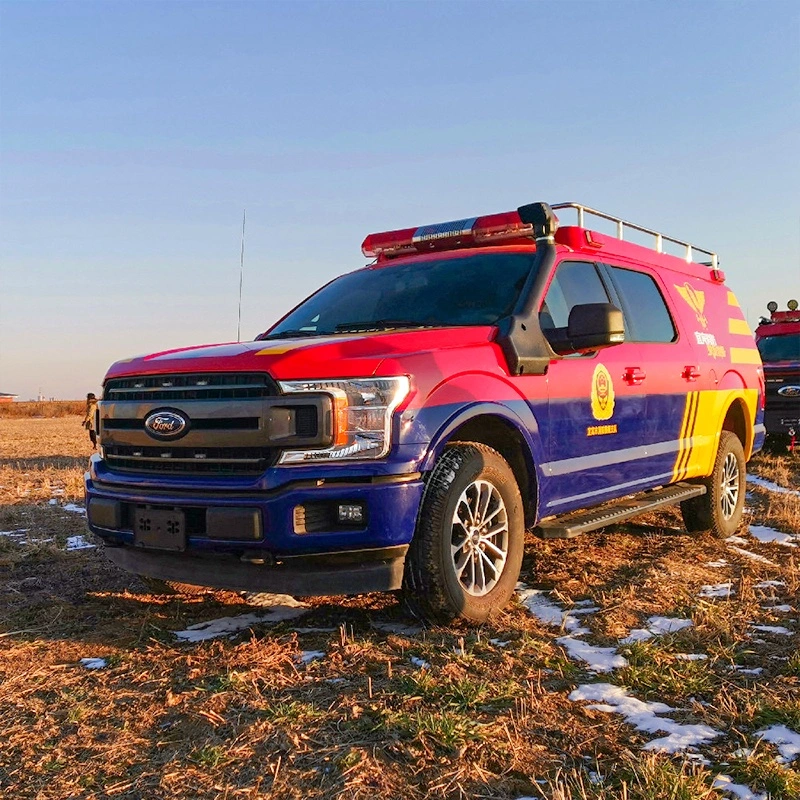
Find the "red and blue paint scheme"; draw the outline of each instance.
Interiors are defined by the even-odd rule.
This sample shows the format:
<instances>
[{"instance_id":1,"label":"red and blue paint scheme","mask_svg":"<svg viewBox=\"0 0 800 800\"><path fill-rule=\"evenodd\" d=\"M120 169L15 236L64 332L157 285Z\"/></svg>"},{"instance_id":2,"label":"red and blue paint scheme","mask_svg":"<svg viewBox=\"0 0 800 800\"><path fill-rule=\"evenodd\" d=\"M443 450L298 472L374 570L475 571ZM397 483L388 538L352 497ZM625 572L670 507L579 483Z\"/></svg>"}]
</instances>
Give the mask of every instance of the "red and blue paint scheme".
<instances>
[{"instance_id":1,"label":"red and blue paint scheme","mask_svg":"<svg viewBox=\"0 0 800 800\"><path fill-rule=\"evenodd\" d=\"M543 280L543 298L560 263L569 260L642 271L655 280L676 329L673 342L630 342L564 358L553 352L539 375L513 372L494 325L359 332L182 348L115 363L105 378L192 373L267 373L277 382L408 376L410 389L391 417L391 447L384 457L372 460L275 464L256 476L152 474L112 470L101 456L93 456L86 482L88 504L99 499L180 509L208 505L257 507L263 518L263 539L246 543L249 551L265 550L276 557L407 545L413 536L427 475L450 441L485 431L504 446L521 484L530 523L654 487L711 474L721 430L727 428L740 434L747 458L762 445L764 385L759 354L739 305L718 270L579 227L562 227L556 231L553 263ZM477 252L535 254L536 244L515 228L504 238L448 240L427 239L429 250L421 253L410 244L387 254L380 249L381 235L367 238L364 246L379 257L367 270L391 270L404 263L451 259L454 263ZM292 520L296 506L321 501L366 504L366 523L360 529L296 533ZM238 551L243 543L189 535L188 550ZM91 522L89 527L112 544L132 544L132 530L111 530ZM420 229L408 229L411 241Z\"/></svg>"}]
</instances>

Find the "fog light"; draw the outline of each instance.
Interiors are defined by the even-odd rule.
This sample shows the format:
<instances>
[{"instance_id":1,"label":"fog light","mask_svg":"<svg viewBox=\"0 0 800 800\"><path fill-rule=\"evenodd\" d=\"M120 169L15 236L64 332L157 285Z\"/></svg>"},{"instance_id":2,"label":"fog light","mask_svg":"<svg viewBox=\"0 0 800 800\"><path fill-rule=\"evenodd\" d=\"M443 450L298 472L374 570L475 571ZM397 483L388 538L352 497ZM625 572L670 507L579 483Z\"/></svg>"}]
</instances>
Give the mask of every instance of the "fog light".
<instances>
[{"instance_id":1,"label":"fog light","mask_svg":"<svg viewBox=\"0 0 800 800\"><path fill-rule=\"evenodd\" d=\"M339 504L337 509L338 519L339 523L362 523L364 520L364 509L362 504Z\"/></svg>"}]
</instances>

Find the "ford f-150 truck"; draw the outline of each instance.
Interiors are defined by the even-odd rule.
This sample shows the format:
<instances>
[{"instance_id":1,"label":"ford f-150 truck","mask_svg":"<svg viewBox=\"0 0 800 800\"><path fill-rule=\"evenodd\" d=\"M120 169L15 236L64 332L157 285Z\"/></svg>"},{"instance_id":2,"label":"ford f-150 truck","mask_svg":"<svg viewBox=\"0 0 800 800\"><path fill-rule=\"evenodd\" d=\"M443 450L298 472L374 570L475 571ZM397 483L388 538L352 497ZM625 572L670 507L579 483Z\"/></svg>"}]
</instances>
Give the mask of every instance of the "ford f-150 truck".
<instances>
[{"instance_id":1,"label":"ford f-150 truck","mask_svg":"<svg viewBox=\"0 0 800 800\"><path fill-rule=\"evenodd\" d=\"M116 362L106 374L99 410L100 453L92 458L86 480L88 523L115 564L166 581L306 596L401 589L417 611L431 618L482 620L508 602L519 576L526 527L543 537L573 537L666 504L680 504L688 531L729 536L741 521L746 461L763 443L764 386L759 353L734 294L726 286L715 253L579 204L534 203L514 211L368 235L361 247L369 265L330 281L254 341L178 349ZM612 227L616 235L600 233L587 225L588 216ZM577 215L576 225L560 225L556 213ZM651 242L651 247L626 241L631 231Z\"/></svg>"}]
</instances>

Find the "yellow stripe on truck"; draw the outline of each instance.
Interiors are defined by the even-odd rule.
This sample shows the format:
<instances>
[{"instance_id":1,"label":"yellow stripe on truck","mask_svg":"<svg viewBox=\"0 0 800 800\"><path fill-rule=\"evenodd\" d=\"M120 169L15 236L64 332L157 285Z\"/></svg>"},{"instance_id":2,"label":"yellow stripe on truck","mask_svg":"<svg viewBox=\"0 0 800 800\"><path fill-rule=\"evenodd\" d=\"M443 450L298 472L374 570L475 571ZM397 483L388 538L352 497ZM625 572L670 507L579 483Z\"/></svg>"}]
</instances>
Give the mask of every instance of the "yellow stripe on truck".
<instances>
[{"instance_id":1,"label":"yellow stripe on truck","mask_svg":"<svg viewBox=\"0 0 800 800\"><path fill-rule=\"evenodd\" d=\"M748 441L744 442L745 456L749 457L752 444L752 425L754 424L758 395L758 389L733 389L729 390L712 390L699 392L699 397L693 425L686 435L689 439L684 443L682 438L676 469L681 465L682 455L687 456L683 458L683 466L677 480L707 476L711 473L718 446L718 437L726 414L731 405L738 399L742 399L746 407L745 415L748 422ZM690 404L687 397L687 410ZM684 414L684 427L687 422Z\"/></svg>"},{"instance_id":2,"label":"yellow stripe on truck","mask_svg":"<svg viewBox=\"0 0 800 800\"><path fill-rule=\"evenodd\" d=\"M729 333L736 335L744 335L752 337L752 333L746 320L742 319L735 319L731 318L729 321Z\"/></svg>"},{"instance_id":3,"label":"yellow stripe on truck","mask_svg":"<svg viewBox=\"0 0 800 800\"><path fill-rule=\"evenodd\" d=\"M761 361L760 355L758 351L755 347L751 348L742 348L732 347L729 349L730 355L730 360L731 364L737 364L760 365Z\"/></svg>"},{"instance_id":4,"label":"yellow stripe on truck","mask_svg":"<svg viewBox=\"0 0 800 800\"><path fill-rule=\"evenodd\" d=\"M732 306L739 307L739 304L736 298L734 293L729 290L727 295L728 301L728 305Z\"/></svg>"}]
</instances>

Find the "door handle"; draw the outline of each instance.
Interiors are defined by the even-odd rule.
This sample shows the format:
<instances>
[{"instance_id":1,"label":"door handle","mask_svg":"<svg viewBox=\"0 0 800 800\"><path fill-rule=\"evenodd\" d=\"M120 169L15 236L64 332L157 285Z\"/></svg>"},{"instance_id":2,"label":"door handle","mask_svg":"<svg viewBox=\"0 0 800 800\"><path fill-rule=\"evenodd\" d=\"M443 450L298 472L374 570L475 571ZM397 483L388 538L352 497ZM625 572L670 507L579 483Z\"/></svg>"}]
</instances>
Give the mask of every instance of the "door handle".
<instances>
[{"instance_id":1,"label":"door handle","mask_svg":"<svg viewBox=\"0 0 800 800\"><path fill-rule=\"evenodd\" d=\"M696 381L701 377L701 373L697 366L690 365L685 367L682 373L683 378L688 381Z\"/></svg>"},{"instance_id":2,"label":"door handle","mask_svg":"<svg viewBox=\"0 0 800 800\"><path fill-rule=\"evenodd\" d=\"M640 385L646 378L646 374L640 367L626 367L623 377L623 380L630 385Z\"/></svg>"}]
</instances>

